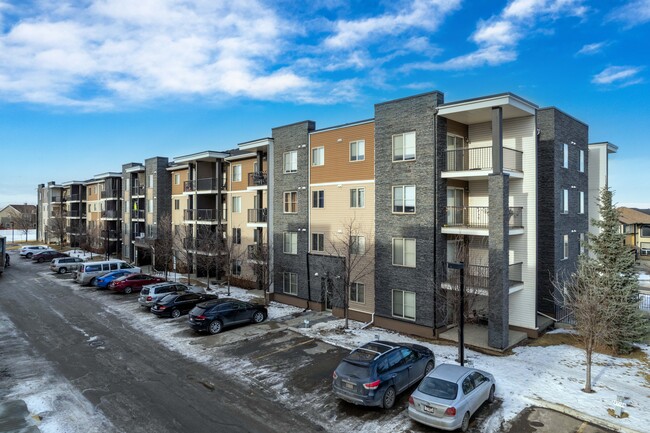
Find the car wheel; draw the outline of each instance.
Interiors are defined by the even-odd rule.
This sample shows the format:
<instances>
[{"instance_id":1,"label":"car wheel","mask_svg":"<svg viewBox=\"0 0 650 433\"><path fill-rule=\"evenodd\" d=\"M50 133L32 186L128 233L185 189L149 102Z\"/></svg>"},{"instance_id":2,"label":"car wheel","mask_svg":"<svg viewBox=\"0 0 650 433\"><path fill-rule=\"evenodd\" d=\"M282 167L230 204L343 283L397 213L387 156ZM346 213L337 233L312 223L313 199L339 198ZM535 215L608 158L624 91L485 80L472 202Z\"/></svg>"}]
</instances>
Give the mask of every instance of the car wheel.
<instances>
[{"instance_id":1,"label":"car wheel","mask_svg":"<svg viewBox=\"0 0 650 433\"><path fill-rule=\"evenodd\" d=\"M264 315L262 312L258 311L254 313L252 318L254 323L260 323L264 321Z\"/></svg>"},{"instance_id":2,"label":"car wheel","mask_svg":"<svg viewBox=\"0 0 650 433\"><path fill-rule=\"evenodd\" d=\"M462 421L460 429L462 432L466 432L468 429L469 425L470 415L468 411L464 416Z\"/></svg>"},{"instance_id":3,"label":"car wheel","mask_svg":"<svg viewBox=\"0 0 650 433\"><path fill-rule=\"evenodd\" d=\"M132 288L128 286L124 289L124 293L127 294L131 294L132 292Z\"/></svg>"},{"instance_id":4,"label":"car wheel","mask_svg":"<svg viewBox=\"0 0 650 433\"><path fill-rule=\"evenodd\" d=\"M430 361L426 364L424 372L424 376L426 376L434 369L434 365L433 361Z\"/></svg>"},{"instance_id":5,"label":"car wheel","mask_svg":"<svg viewBox=\"0 0 650 433\"><path fill-rule=\"evenodd\" d=\"M42 263L43 261L42 257L41 259L40 257L38 260L37 258L37 263Z\"/></svg>"},{"instance_id":6,"label":"car wheel","mask_svg":"<svg viewBox=\"0 0 650 433\"><path fill-rule=\"evenodd\" d=\"M67 269L64 267L60 268L59 268L58 272L59 274L63 274L67 273Z\"/></svg>"},{"instance_id":7,"label":"car wheel","mask_svg":"<svg viewBox=\"0 0 650 433\"><path fill-rule=\"evenodd\" d=\"M173 318L177 318L181 316L181 311L177 309L172 309L171 313L171 317Z\"/></svg>"},{"instance_id":8,"label":"car wheel","mask_svg":"<svg viewBox=\"0 0 650 433\"><path fill-rule=\"evenodd\" d=\"M209 325L208 330L210 334L217 334L221 332L223 326L220 320L213 320Z\"/></svg>"},{"instance_id":9,"label":"car wheel","mask_svg":"<svg viewBox=\"0 0 650 433\"><path fill-rule=\"evenodd\" d=\"M493 384L490 389L489 395L488 397L488 401L489 403L493 403L495 400L495 387Z\"/></svg>"},{"instance_id":10,"label":"car wheel","mask_svg":"<svg viewBox=\"0 0 650 433\"><path fill-rule=\"evenodd\" d=\"M92 278L89 282L88 285L90 286L94 286L96 281L96 278Z\"/></svg>"},{"instance_id":11,"label":"car wheel","mask_svg":"<svg viewBox=\"0 0 650 433\"><path fill-rule=\"evenodd\" d=\"M27 253L26 256L27 259L31 259L33 255L32 253Z\"/></svg>"},{"instance_id":12,"label":"car wheel","mask_svg":"<svg viewBox=\"0 0 650 433\"><path fill-rule=\"evenodd\" d=\"M395 403L396 398L396 394L395 389L393 386L389 386L384 393L382 400L382 407L385 409L389 409L393 407Z\"/></svg>"}]
</instances>

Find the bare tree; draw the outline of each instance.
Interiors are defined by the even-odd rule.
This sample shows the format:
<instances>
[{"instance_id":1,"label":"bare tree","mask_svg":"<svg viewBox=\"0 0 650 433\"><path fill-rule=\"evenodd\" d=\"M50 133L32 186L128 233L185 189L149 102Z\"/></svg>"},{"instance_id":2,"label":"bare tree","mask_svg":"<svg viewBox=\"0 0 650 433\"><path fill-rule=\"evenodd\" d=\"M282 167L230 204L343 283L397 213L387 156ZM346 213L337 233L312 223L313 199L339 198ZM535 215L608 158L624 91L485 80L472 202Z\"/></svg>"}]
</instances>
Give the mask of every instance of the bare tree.
<instances>
[{"instance_id":1,"label":"bare tree","mask_svg":"<svg viewBox=\"0 0 650 433\"><path fill-rule=\"evenodd\" d=\"M155 238L148 240L154 256L154 263L157 268L162 270L164 274L164 278L167 279L169 270L172 265L174 254L174 236L172 224L172 219L170 213L163 213L160 218L157 225Z\"/></svg>"},{"instance_id":2,"label":"bare tree","mask_svg":"<svg viewBox=\"0 0 650 433\"><path fill-rule=\"evenodd\" d=\"M29 233L34 227L33 216L30 214L25 213L21 213L18 215L13 217L12 220L14 224L15 229L19 230L25 237L25 242L27 242Z\"/></svg>"},{"instance_id":3,"label":"bare tree","mask_svg":"<svg viewBox=\"0 0 650 433\"><path fill-rule=\"evenodd\" d=\"M105 242L101 235L101 230L99 226L96 221L91 221L86 231L86 244L89 250L98 254L106 254Z\"/></svg>"},{"instance_id":4,"label":"bare tree","mask_svg":"<svg viewBox=\"0 0 650 433\"><path fill-rule=\"evenodd\" d=\"M487 240L474 239L471 243L468 236L459 235L454 239L447 239L455 241L454 256L446 259L458 263L464 263L465 267L464 276L464 300L462 321L470 317L477 321L483 307L479 300L487 295L489 283L489 268L481 252L487 250ZM460 275L459 270L447 269L447 281L453 290L447 290L447 302L448 310L453 316L453 321L458 325L461 319L459 315L460 307Z\"/></svg>"},{"instance_id":5,"label":"bare tree","mask_svg":"<svg viewBox=\"0 0 650 433\"><path fill-rule=\"evenodd\" d=\"M341 299L344 312L345 324L346 330L349 325L349 300L353 284L360 282L374 271L374 245L372 236L372 232L363 230L362 224L353 217L341 223L341 227L333 236L330 240L328 251L332 257L336 257L340 260L341 282L338 286L340 299Z\"/></svg>"},{"instance_id":6,"label":"bare tree","mask_svg":"<svg viewBox=\"0 0 650 433\"><path fill-rule=\"evenodd\" d=\"M58 238L60 246L64 245L68 225L68 221L62 209L58 209L53 216L49 218L48 223L48 229L53 238Z\"/></svg>"},{"instance_id":7,"label":"bare tree","mask_svg":"<svg viewBox=\"0 0 650 433\"><path fill-rule=\"evenodd\" d=\"M173 253L176 258L180 259L181 263L185 266L185 270L187 274L187 284L190 284L191 272L193 265L193 261L196 251L196 238L195 240L192 226L188 225L178 225L180 226L175 226L173 236Z\"/></svg>"},{"instance_id":8,"label":"bare tree","mask_svg":"<svg viewBox=\"0 0 650 433\"><path fill-rule=\"evenodd\" d=\"M269 306L269 294L268 292L272 281L271 280L272 271L270 261L268 245L264 244L258 244L253 246L249 251L249 258L252 262L253 271L258 284L258 288L264 291L265 306Z\"/></svg>"},{"instance_id":9,"label":"bare tree","mask_svg":"<svg viewBox=\"0 0 650 433\"><path fill-rule=\"evenodd\" d=\"M206 271L206 284L209 289L209 285L211 271L214 271L215 277L219 277L219 270L222 266L223 259L219 256L223 255L224 243L223 235L220 229L212 230L211 226L201 225L197 227L196 246L197 253L196 258L197 264Z\"/></svg>"},{"instance_id":10,"label":"bare tree","mask_svg":"<svg viewBox=\"0 0 650 433\"><path fill-rule=\"evenodd\" d=\"M231 281L234 274L234 269L241 260L243 256L243 250L241 244L241 239L236 239L232 236L222 240L221 245L221 249L219 257L221 261L218 265L223 271L225 273L227 286L227 293L230 297ZM241 272L241 263L238 268Z\"/></svg>"}]
</instances>

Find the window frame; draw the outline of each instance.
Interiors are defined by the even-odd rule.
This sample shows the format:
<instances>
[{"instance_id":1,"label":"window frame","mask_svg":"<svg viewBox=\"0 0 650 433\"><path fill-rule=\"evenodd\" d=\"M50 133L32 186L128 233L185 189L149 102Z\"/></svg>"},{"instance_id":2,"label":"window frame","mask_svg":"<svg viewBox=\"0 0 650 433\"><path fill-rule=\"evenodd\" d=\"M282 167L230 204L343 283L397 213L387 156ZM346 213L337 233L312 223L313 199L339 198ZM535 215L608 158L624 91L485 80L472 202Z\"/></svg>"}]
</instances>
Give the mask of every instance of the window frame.
<instances>
[{"instance_id":1,"label":"window frame","mask_svg":"<svg viewBox=\"0 0 650 433\"><path fill-rule=\"evenodd\" d=\"M311 251L318 252L324 252L324 244L325 242L324 233L317 233L317 232L311 234ZM320 247L320 249L318 248L316 247Z\"/></svg>"},{"instance_id":2,"label":"window frame","mask_svg":"<svg viewBox=\"0 0 650 433\"><path fill-rule=\"evenodd\" d=\"M411 321L415 321L417 317L417 302L416 293L412 291L401 290L397 289L393 289L391 295L391 312L392 316L401 319ZM413 317L406 316L406 297L407 293L411 299L412 297L413 305ZM396 314L395 307L395 298L396 294L401 294L402 300L401 304L402 306L402 310L401 314Z\"/></svg>"},{"instance_id":3,"label":"window frame","mask_svg":"<svg viewBox=\"0 0 650 433\"><path fill-rule=\"evenodd\" d=\"M417 192L416 185L401 185L397 186L392 186L392 214L416 214L416 194ZM407 211L406 200L406 188L413 188L413 211ZM401 204L402 211L396 210L396 204L395 191L401 189L402 193L402 206Z\"/></svg>"},{"instance_id":4,"label":"window frame","mask_svg":"<svg viewBox=\"0 0 650 433\"><path fill-rule=\"evenodd\" d=\"M324 208L324 190L312 190L312 208Z\"/></svg>"},{"instance_id":5,"label":"window frame","mask_svg":"<svg viewBox=\"0 0 650 433\"><path fill-rule=\"evenodd\" d=\"M356 140L349 142L349 162L360 162L365 161L365 140ZM355 150L356 157L353 159L353 147ZM363 151L361 156L359 152L360 148Z\"/></svg>"},{"instance_id":6,"label":"window frame","mask_svg":"<svg viewBox=\"0 0 650 433\"><path fill-rule=\"evenodd\" d=\"M324 146L319 146L311 149L311 165L312 167L317 166L323 166L324 164Z\"/></svg>"},{"instance_id":7,"label":"window frame","mask_svg":"<svg viewBox=\"0 0 650 433\"><path fill-rule=\"evenodd\" d=\"M396 134L392 135L392 141L391 139L392 147L392 162L403 162L414 161L417 159L417 155L416 148L417 148L416 141L417 136L415 131L409 131L404 133ZM406 158L406 137L413 135L413 149L412 158ZM401 137L402 143L402 158L397 158L395 153L396 145L395 141L396 137Z\"/></svg>"},{"instance_id":8,"label":"window frame","mask_svg":"<svg viewBox=\"0 0 650 433\"><path fill-rule=\"evenodd\" d=\"M299 295L298 294L298 274L291 272L283 272L283 293L295 296ZM287 277L289 277L289 286L287 289ZM295 287L294 291L291 289Z\"/></svg>"},{"instance_id":9,"label":"window frame","mask_svg":"<svg viewBox=\"0 0 650 433\"><path fill-rule=\"evenodd\" d=\"M350 254L355 255L363 255L366 253L366 249L365 236L358 235L354 235L350 237L352 238L356 238L356 241L352 241L350 247Z\"/></svg>"},{"instance_id":10,"label":"window frame","mask_svg":"<svg viewBox=\"0 0 650 433\"><path fill-rule=\"evenodd\" d=\"M240 164L233 164L232 166L231 181L234 182L241 182L242 180L242 165Z\"/></svg>"},{"instance_id":11,"label":"window frame","mask_svg":"<svg viewBox=\"0 0 650 433\"><path fill-rule=\"evenodd\" d=\"M231 263L231 274L235 276L241 276L242 274L242 261L238 259L233 259Z\"/></svg>"},{"instance_id":12,"label":"window frame","mask_svg":"<svg viewBox=\"0 0 650 433\"><path fill-rule=\"evenodd\" d=\"M242 197L240 196L232 196L231 202L232 208L232 212L235 213L241 213Z\"/></svg>"},{"instance_id":13,"label":"window frame","mask_svg":"<svg viewBox=\"0 0 650 433\"><path fill-rule=\"evenodd\" d=\"M356 188L350 188L350 208L365 208L365 187L360 187Z\"/></svg>"},{"instance_id":14,"label":"window frame","mask_svg":"<svg viewBox=\"0 0 650 433\"><path fill-rule=\"evenodd\" d=\"M285 191L283 197L284 198L283 205L283 214L296 214L298 210L297 207L297 191ZM290 200L293 196L296 200ZM289 210L293 207L293 211ZM289 199L286 198L289 197Z\"/></svg>"},{"instance_id":15,"label":"window frame","mask_svg":"<svg viewBox=\"0 0 650 433\"><path fill-rule=\"evenodd\" d=\"M580 173L584 173L585 171L585 151L581 149L580 148L579 155L579 171Z\"/></svg>"},{"instance_id":16,"label":"window frame","mask_svg":"<svg viewBox=\"0 0 650 433\"><path fill-rule=\"evenodd\" d=\"M564 235L563 236L563 260L567 260L569 257L569 236L570 235L566 234Z\"/></svg>"},{"instance_id":17,"label":"window frame","mask_svg":"<svg viewBox=\"0 0 650 433\"><path fill-rule=\"evenodd\" d=\"M395 266L405 267L412 268L416 268L417 264L417 242L416 238L392 238L391 246L392 260L392 265ZM407 263L406 241L413 241L413 264L412 266ZM402 263L395 263L395 247L396 241L402 241Z\"/></svg>"},{"instance_id":18,"label":"window frame","mask_svg":"<svg viewBox=\"0 0 650 433\"><path fill-rule=\"evenodd\" d=\"M564 168L568 169L569 163L569 145L566 143L564 143L563 146L563 161L562 168Z\"/></svg>"},{"instance_id":19,"label":"window frame","mask_svg":"<svg viewBox=\"0 0 650 433\"><path fill-rule=\"evenodd\" d=\"M352 282L350 285L349 301L354 302L360 304L365 304L365 284L358 282ZM359 293L362 293L361 297L359 297ZM353 298L353 292L355 296ZM358 299L361 298L361 300Z\"/></svg>"},{"instance_id":20,"label":"window frame","mask_svg":"<svg viewBox=\"0 0 650 433\"><path fill-rule=\"evenodd\" d=\"M232 243L235 244L240 245L242 237L241 228L237 227L236 227L232 229Z\"/></svg>"},{"instance_id":21,"label":"window frame","mask_svg":"<svg viewBox=\"0 0 650 433\"><path fill-rule=\"evenodd\" d=\"M560 212L562 214L568 214L569 212L569 190L567 189L562 189L561 201Z\"/></svg>"},{"instance_id":22,"label":"window frame","mask_svg":"<svg viewBox=\"0 0 650 433\"><path fill-rule=\"evenodd\" d=\"M180 173L175 173L174 176L174 185L180 185L181 182L180 177Z\"/></svg>"},{"instance_id":23,"label":"window frame","mask_svg":"<svg viewBox=\"0 0 650 433\"><path fill-rule=\"evenodd\" d=\"M585 212L585 192L583 191L579 191L579 214L584 214Z\"/></svg>"},{"instance_id":24,"label":"window frame","mask_svg":"<svg viewBox=\"0 0 650 433\"><path fill-rule=\"evenodd\" d=\"M297 150L292 150L283 153L283 174L287 174L296 173L298 166L297 160L298 154Z\"/></svg>"},{"instance_id":25,"label":"window frame","mask_svg":"<svg viewBox=\"0 0 650 433\"><path fill-rule=\"evenodd\" d=\"M298 241L297 237L299 232L284 231L283 234L283 253L286 254L297 255L297 249ZM290 250L287 252L287 243L288 245L287 239L289 239L290 246Z\"/></svg>"}]
</instances>

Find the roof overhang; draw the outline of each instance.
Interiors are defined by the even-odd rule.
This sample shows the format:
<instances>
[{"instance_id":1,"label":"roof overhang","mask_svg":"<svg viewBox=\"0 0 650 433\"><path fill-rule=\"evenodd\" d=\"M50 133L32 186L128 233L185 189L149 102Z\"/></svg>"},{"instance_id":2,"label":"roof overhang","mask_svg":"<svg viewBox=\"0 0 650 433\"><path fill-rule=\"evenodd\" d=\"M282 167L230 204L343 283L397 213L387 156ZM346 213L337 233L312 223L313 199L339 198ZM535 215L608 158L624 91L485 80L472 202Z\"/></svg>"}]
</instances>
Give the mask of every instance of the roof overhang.
<instances>
[{"instance_id":1,"label":"roof overhang","mask_svg":"<svg viewBox=\"0 0 650 433\"><path fill-rule=\"evenodd\" d=\"M64 186L80 185L84 185L85 183L85 181L65 181L67 182L62 182L61 185Z\"/></svg>"},{"instance_id":2,"label":"roof overhang","mask_svg":"<svg viewBox=\"0 0 650 433\"><path fill-rule=\"evenodd\" d=\"M244 153L231 156L230 156L224 159L227 161L233 161L253 158L257 156L257 154L253 152L248 152L250 153Z\"/></svg>"},{"instance_id":3,"label":"roof overhang","mask_svg":"<svg viewBox=\"0 0 650 433\"><path fill-rule=\"evenodd\" d=\"M141 165L136 165L125 169L125 172L128 173L142 172L145 171L145 167Z\"/></svg>"},{"instance_id":4,"label":"roof overhang","mask_svg":"<svg viewBox=\"0 0 650 433\"><path fill-rule=\"evenodd\" d=\"M608 154L616 153L618 150L618 146L614 145L613 143L607 142L599 142L597 143L591 143L590 142L589 147L603 147L607 149Z\"/></svg>"},{"instance_id":5,"label":"roof overhang","mask_svg":"<svg viewBox=\"0 0 650 433\"><path fill-rule=\"evenodd\" d=\"M444 104L439 107L438 115L451 120L468 125L471 124L490 122L492 117L492 108L501 107L503 110L503 119L515 118L535 115L538 106L510 93L502 94Z\"/></svg>"},{"instance_id":6,"label":"roof overhang","mask_svg":"<svg viewBox=\"0 0 650 433\"><path fill-rule=\"evenodd\" d=\"M178 165L173 165L166 168L166 170L171 172L176 171L185 170L189 168L189 165L187 164L182 164Z\"/></svg>"},{"instance_id":7,"label":"roof overhang","mask_svg":"<svg viewBox=\"0 0 650 433\"><path fill-rule=\"evenodd\" d=\"M238 144L238 149L244 151L248 151L255 152L261 150L266 150L273 142L273 138L264 138L247 142L241 143Z\"/></svg>"},{"instance_id":8,"label":"roof overhang","mask_svg":"<svg viewBox=\"0 0 650 433\"><path fill-rule=\"evenodd\" d=\"M119 178L123 177L121 173L113 172L106 172L104 173L103 173L95 175L93 180L98 180L105 179L113 177Z\"/></svg>"},{"instance_id":9,"label":"roof overhang","mask_svg":"<svg viewBox=\"0 0 650 433\"><path fill-rule=\"evenodd\" d=\"M228 153L219 152L211 151L205 151L196 153L182 156L174 157L174 163L187 163L197 161L215 161L219 159L222 159L228 156Z\"/></svg>"}]
</instances>

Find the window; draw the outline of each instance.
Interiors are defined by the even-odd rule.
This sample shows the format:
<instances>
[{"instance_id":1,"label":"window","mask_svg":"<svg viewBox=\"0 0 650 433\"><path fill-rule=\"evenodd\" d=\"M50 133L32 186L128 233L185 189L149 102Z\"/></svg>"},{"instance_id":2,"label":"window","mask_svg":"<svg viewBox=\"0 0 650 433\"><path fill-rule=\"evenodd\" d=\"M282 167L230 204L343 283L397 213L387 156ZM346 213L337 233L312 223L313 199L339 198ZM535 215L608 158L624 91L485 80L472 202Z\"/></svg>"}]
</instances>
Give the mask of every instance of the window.
<instances>
[{"instance_id":1,"label":"window","mask_svg":"<svg viewBox=\"0 0 650 433\"><path fill-rule=\"evenodd\" d=\"M568 162L569 158L568 151L569 153L569 148L568 144L564 144L563 147L563 168L568 168Z\"/></svg>"},{"instance_id":2,"label":"window","mask_svg":"<svg viewBox=\"0 0 650 433\"><path fill-rule=\"evenodd\" d=\"M393 161L400 161L415 160L416 155L415 140L415 132L411 132L402 134L393 135L392 139L393 143Z\"/></svg>"},{"instance_id":3,"label":"window","mask_svg":"<svg viewBox=\"0 0 650 433\"><path fill-rule=\"evenodd\" d=\"M154 178L153 174L150 174L149 177L149 188L153 188L154 184Z\"/></svg>"},{"instance_id":4,"label":"window","mask_svg":"<svg viewBox=\"0 0 650 433\"><path fill-rule=\"evenodd\" d=\"M365 140L358 140L350 142L350 161L361 161L365 160Z\"/></svg>"},{"instance_id":5,"label":"window","mask_svg":"<svg viewBox=\"0 0 650 433\"><path fill-rule=\"evenodd\" d=\"M317 190L312 192L312 207L315 208L324 208L324 191L322 190Z\"/></svg>"},{"instance_id":6,"label":"window","mask_svg":"<svg viewBox=\"0 0 650 433\"><path fill-rule=\"evenodd\" d=\"M176 185L180 185L180 174L174 174L174 184Z\"/></svg>"},{"instance_id":7,"label":"window","mask_svg":"<svg viewBox=\"0 0 650 433\"><path fill-rule=\"evenodd\" d=\"M392 304L393 316L411 320L415 320L415 293L413 292L398 290L393 290L392 297Z\"/></svg>"},{"instance_id":8,"label":"window","mask_svg":"<svg viewBox=\"0 0 650 433\"><path fill-rule=\"evenodd\" d=\"M297 172L297 151L292 151L283 153L283 173L293 173Z\"/></svg>"},{"instance_id":9,"label":"window","mask_svg":"<svg viewBox=\"0 0 650 433\"><path fill-rule=\"evenodd\" d=\"M125 184L125 189L123 189L127 192L128 192L130 188L129 189L130 182L130 178L127 178Z\"/></svg>"},{"instance_id":10,"label":"window","mask_svg":"<svg viewBox=\"0 0 650 433\"><path fill-rule=\"evenodd\" d=\"M242 178L242 166L239 164L235 165L233 165L232 170L232 182L241 182Z\"/></svg>"},{"instance_id":11,"label":"window","mask_svg":"<svg viewBox=\"0 0 650 433\"><path fill-rule=\"evenodd\" d=\"M643 237L650 237L650 225L642 225L640 229L640 236Z\"/></svg>"},{"instance_id":12,"label":"window","mask_svg":"<svg viewBox=\"0 0 650 433\"><path fill-rule=\"evenodd\" d=\"M393 213L415 213L415 186L398 186L393 188Z\"/></svg>"},{"instance_id":13,"label":"window","mask_svg":"<svg viewBox=\"0 0 650 433\"><path fill-rule=\"evenodd\" d=\"M585 169L585 154L584 150L580 150L579 153L579 172L580 172L584 173Z\"/></svg>"},{"instance_id":14,"label":"window","mask_svg":"<svg viewBox=\"0 0 650 433\"><path fill-rule=\"evenodd\" d=\"M568 259L569 257L569 235L563 235L563 259Z\"/></svg>"},{"instance_id":15,"label":"window","mask_svg":"<svg viewBox=\"0 0 650 433\"><path fill-rule=\"evenodd\" d=\"M350 190L350 208L361 208L365 207L365 188L354 188Z\"/></svg>"},{"instance_id":16,"label":"window","mask_svg":"<svg viewBox=\"0 0 650 433\"><path fill-rule=\"evenodd\" d=\"M365 303L365 285L362 283L353 282L350 287L350 301L360 303Z\"/></svg>"},{"instance_id":17,"label":"window","mask_svg":"<svg viewBox=\"0 0 650 433\"><path fill-rule=\"evenodd\" d=\"M241 244L241 228L233 228L232 233L232 243L235 244Z\"/></svg>"},{"instance_id":18,"label":"window","mask_svg":"<svg viewBox=\"0 0 650 433\"><path fill-rule=\"evenodd\" d=\"M568 190L563 188L562 192L561 203L561 213L566 214L568 213Z\"/></svg>"},{"instance_id":19,"label":"window","mask_svg":"<svg viewBox=\"0 0 650 433\"><path fill-rule=\"evenodd\" d=\"M293 191L295 192L285 192L284 195L284 213L296 213L297 211L297 192Z\"/></svg>"},{"instance_id":20,"label":"window","mask_svg":"<svg viewBox=\"0 0 650 433\"><path fill-rule=\"evenodd\" d=\"M284 232L283 252L287 254L297 254L297 232Z\"/></svg>"},{"instance_id":21,"label":"window","mask_svg":"<svg viewBox=\"0 0 650 433\"><path fill-rule=\"evenodd\" d=\"M297 288L297 274L289 272L283 272L283 292L294 295L298 295Z\"/></svg>"},{"instance_id":22,"label":"window","mask_svg":"<svg viewBox=\"0 0 650 433\"><path fill-rule=\"evenodd\" d=\"M579 212L580 214L584 214L585 212L585 193L582 191L580 191L579 194L580 199L579 208Z\"/></svg>"},{"instance_id":23,"label":"window","mask_svg":"<svg viewBox=\"0 0 650 433\"><path fill-rule=\"evenodd\" d=\"M180 201L179 199L175 199L174 202L174 208L175 210L179 210L180 208Z\"/></svg>"},{"instance_id":24,"label":"window","mask_svg":"<svg viewBox=\"0 0 650 433\"><path fill-rule=\"evenodd\" d=\"M351 236L350 249L350 253L356 255L361 255L365 254L365 237L361 236Z\"/></svg>"},{"instance_id":25,"label":"window","mask_svg":"<svg viewBox=\"0 0 650 433\"><path fill-rule=\"evenodd\" d=\"M580 233L580 253L583 254L585 253L586 249L586 244L585 233Z\"/></svg>"},{"instance_id":26,"label":"window","mask_svg":"<svg viewBox=\"0 0 650 433\"><path fill-rule=\"evenodd\" d=\"M237 276L241 276L241 268L242 270L241 264L242 264L241 260L233 260L232 263L232 272L231 270L232 275Z\"/></svg>"},{"instance_id":27,"label":"window","mask_svg":"<svg viewBox=\"0 0 650 433\"><path fill-rule=\"evenodd\" d=\"M154 211L154 201L153 199L149 199L148 202L148 211L149 213L153 213Z\"/></svg>"},{"instance_id":28,"label":"window","mask_svg":"<svg viewBox=\"0 0 650 433\"><path fill-rule=\"evenodd\" d=\"M232 199L232 212L235 213L240 213L241 211L241 196L233 196Z\"/></svg>"},{"instance_id":29,"label":"window","mask_svg":"<svg viewBox=\"0 0 650 433\"><path fill-rule=\"evenodd\" d=\"M318 147L313 149L312 150L312 166L320 166L324 165L324 148L322 147Z\"/></svg>"},{"instance_id":30,"label":"window","mask_svg":"<svg viewBox=\"0 0 650 433\"><path fill-rule=\"evenodd\" d=\"M394 238L393 241L393 265L409 267L415 267L416 263L415 259L416 255L416 239Z\"/></svg>"},{"instance_id":31,"label":"window","mask_svg":"<svg viewBox=\"0 0 650 433\"><path fill-rule=\"evenodd\" d=\"M320 252L324 251L324 234L320 233L312 233L312 251L320 251Z\"/></svg>"}]
</instances>

